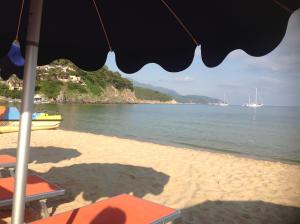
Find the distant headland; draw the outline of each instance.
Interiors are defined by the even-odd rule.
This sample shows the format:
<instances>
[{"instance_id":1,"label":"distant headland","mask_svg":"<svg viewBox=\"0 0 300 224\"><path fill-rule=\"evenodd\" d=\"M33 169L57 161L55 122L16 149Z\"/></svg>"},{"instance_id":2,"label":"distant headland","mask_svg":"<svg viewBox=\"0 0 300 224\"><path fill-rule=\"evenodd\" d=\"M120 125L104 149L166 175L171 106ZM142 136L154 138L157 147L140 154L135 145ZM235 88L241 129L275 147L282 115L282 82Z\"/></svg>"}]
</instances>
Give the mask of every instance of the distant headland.
<instances>
[{"instance_id":1,"label":"distant headland","mask_svg":"<svg viewBox=\"0 0 300 224\"><path fill-rule=\"evenodd\" d=\"M117 72L113 72L106 65L97 71L89 72L81 70L68 60L64 59L59 59L48 65L37 67L37 78L36 93L40 101L51 103L120 103L129 104L165 104L188 103L209 104L219 102L219 100L210 97L193 95L189 96L183 96L172 90L143 84L124 78ZM15 76L13 76L7 81L0 80L0 100L14 102L18 102L21 97L22 89L22 81Z\"/></svg>"}]
</instances>

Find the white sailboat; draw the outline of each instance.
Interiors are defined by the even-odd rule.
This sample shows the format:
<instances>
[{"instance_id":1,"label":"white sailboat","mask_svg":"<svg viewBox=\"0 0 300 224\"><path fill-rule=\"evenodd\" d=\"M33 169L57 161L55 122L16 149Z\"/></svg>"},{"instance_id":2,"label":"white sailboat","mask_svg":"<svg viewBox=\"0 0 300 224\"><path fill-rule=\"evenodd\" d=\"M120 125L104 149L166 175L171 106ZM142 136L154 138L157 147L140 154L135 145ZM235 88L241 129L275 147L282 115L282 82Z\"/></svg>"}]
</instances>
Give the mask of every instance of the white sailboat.
<instances>
[{"instance_id":1,"label":"white sailboat","mask_svg":"<svg viewBox=\"0 0 300 224\"><path fill-rule=\"evenodd\" d=\"M243 105L241 106L245 106L250 105L251 102L251 98L249 93L248 95L248 103L241 104Z\"/></svg>"},{"instance_id":2,"label":"white sailboat","mask_svg":"<svg viewBox=\"0 0 300 224\"><path fill-rule=\"evenodd\" d=\"M226 95L224 94L223 98L223 102L221 102L217 105L222 106L228 106L229 105L226 101Z\"/></svg>"},{"instance_id":3,"label":"white sailboat","mask_svg":"<svg viewBox=\"0 0 300 224\"><path fill-rule=\"evenodd\" d=\"M245 105L248 107L255 108L261 107L265 104L259 103L258 102L258 92L256 87L256 91L255 100L254 102L251 102L250 95L248 96L249 100L248 98L249 102Z\"/></svg>"}]
</instances>

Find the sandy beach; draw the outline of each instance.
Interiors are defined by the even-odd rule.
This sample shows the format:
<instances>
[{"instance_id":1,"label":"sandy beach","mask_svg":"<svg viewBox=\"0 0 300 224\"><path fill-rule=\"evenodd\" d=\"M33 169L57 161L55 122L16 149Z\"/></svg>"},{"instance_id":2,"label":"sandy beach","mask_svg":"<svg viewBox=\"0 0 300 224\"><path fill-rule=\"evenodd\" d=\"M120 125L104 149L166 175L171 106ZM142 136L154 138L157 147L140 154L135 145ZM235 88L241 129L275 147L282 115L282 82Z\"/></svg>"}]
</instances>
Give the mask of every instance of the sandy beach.
<instances>
[{"instance_id":1,"label":"sandy beach","mask_svg":"<svg viewBox=\"0 0 300 224\"><path fill-rule=\"evenodd\" d=\"M66 189L66 195L48 201L49 211L56 214L116 195L124 193L130 194L181 210L183 216L173 223L177 224L211 224L222 223L227 224L236 223L247 224L280 223L284 224L299 223L300 217L300 165L286 164L279 162L263 161L226 154L208 152L142 142L114 137L84 133L59 130L52 131L35 131L32 135L32 147L29 166L30 172L38 174ZM17 133L0 135L0 154L16 155ZM34 204L26 208L26 222L39 218L39 206ZM0 214L0 223L10 223L10 211L1 209Z\"/></svg>"}]
</instances>

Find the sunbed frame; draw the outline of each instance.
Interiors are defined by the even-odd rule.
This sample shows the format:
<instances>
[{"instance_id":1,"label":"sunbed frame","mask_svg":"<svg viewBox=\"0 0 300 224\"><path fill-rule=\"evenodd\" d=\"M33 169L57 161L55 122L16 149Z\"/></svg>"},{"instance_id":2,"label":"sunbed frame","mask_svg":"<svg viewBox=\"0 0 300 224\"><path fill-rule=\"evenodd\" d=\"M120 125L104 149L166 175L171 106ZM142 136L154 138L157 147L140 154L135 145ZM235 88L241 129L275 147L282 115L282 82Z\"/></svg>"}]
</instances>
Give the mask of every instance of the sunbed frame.
<instances>
[{"instance_id":1,"label":"sunbed frame","mask_svg":"<svg viewBox=\"0 0 300 224\"><path fill-rule=\"evenodd\" d=\"M15 157L8 155L0 155L0 169L8 170L11 176L14 176L14 173L16 164ZM2 176L0 171L0 173L0 179Z\"/></svg>"},{"instance_id":2,"label":"sunbed frame","mask_svg":"<svg viewBox=\"0 0 300 224\"><path fill-rule=\"evenodd\" d=\"M47 191L43 192L42 189L35 190L37 191L35 192L30 194L26 194L25 202L29 203L27 202L39 201L42 209L41 211L44 218L49 216L48 209L46 205L46 203L47 199L63 195L65 194L65 190L49 182L43 178L39 176L35 175L29 175L28 177L28 181L32 180L32 179L40 181L39 183L41 183L51 186L49 187L48 187ZM12 195L13 189L2 189L1 188L1 183L7 182L14 182L14 177L9 177L5 178L1 178L0 181L0 191L1 193L1 189L3 192L10 192L7 194L11 194L9 198L8 199L0 200L0 208L3 207L12 205L13 201L13 199ZM13 184L11 183L9 184L9 188L13 188ZM31 188L31 184L27 183L27 188Z\"/></svg>"},{"instance_id":3,"label":"sunbed frame","mask_svg":"<svg viewBox=\"0 0 300 224\"><path fill-rule=\"evenodd\" d=\"M31 224L52 224L56 223L63 224L78 224L99 223L108 224L112 223L135 224L164 224L170 222L174 220L180 216L180 211L142 199L134 197L129 195L124 194L117 196L111 198L96 202L92 204L79 208L59 214L32 222ZM118 217L118 213L113 211L109 213L104 214L107 209L111 209L115 211L119 211L124 216L124 220L122 222Z\"/></svg>"}]
</instances>

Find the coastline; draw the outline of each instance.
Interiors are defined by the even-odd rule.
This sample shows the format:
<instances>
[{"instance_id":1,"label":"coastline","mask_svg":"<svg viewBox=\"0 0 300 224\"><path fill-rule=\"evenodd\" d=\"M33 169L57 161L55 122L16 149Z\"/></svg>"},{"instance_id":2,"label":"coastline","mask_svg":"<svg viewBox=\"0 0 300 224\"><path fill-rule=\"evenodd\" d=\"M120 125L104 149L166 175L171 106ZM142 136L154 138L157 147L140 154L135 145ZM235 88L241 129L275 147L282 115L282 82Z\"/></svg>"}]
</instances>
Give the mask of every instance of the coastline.
<instances>
[{"instance_id":1,"label":"coastline","mask_svg":"<svg viewBox=\"0 0 300 224\"><path fill-rule=\"evenodd\" d=\"M92 104L97 105L97 104L101 105L114 104L125 104L123 105L130 104L128 105L133 104L184 104L182 103L178 103L178 102L174 100L168 101L148 100L137 99L133 101L116 101L112 100L100 101L93 101L95 102L90 101L86 102L78 100L79 101L72 101L68 102L68 101L65 102L55 101L39 102L35 103L36 105L47 104L54 104L52 105L61 104L69 105L72 104L80 104L85 105ZM2 101L5 103L21 103L21 99L8 99L0 96L0 102Z\"/></svg>"},{"instance_id":2,"label":"coastline","mask_svg":"<svg viewBox=\"0 0 300 224\"><path fill-rule=\"evenodd\" d=\"M119 138L120 139L137 141L148 144L147 143L158 145L175 148L175 149L196 151L203 152L209 152L215 154L227 155L231 155L235 157L246 158L261 161L277 162L285 164L296 165L300 165L300 161L281 158L272 158L265 156L257 155L253 155L242 152L240 152L232 150L228 150L219 148L207 147L202 147L190 145L187 145L183 143L168 142L164 142L154 141L149 139L145 139L134 136L126 136L118 135L114 134L114 135L111 134L92 132L93 131L88 132L77 130L70 130L62 128L59 130L74 132L98 135L105 137Z\"/></svg>"},{"instance_id":3,"label":"coastline","mask_svg":"<svg viewBox=\"0 0 300 224\"><path fill-rule=\"evenodd\" d=\"M198 151L187 148L181 148L95 134L61 130L53 130L49 131L32 131L32 139L31 160L29 165L30 173L35 173L66 189L66 195L49 201L49 207L56 207L55 214L82 206L109 197L123 193L132 194L182 211L182 221L174 222L179 224L184 223L198 224L202 222L209 223L223 223L228 224L238 220L239 223L263 223L266 219L272 223L294 223L300 210L300 166L278 162L266 161L226 154L203 151ZM0 153L15 155L17 140L17 133L0 134ZM27 221L39 218L35 209L28 207ZM8 214L0 210L0 219L9 222Z\"/></svg>"}]
</instances>

